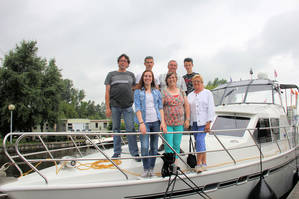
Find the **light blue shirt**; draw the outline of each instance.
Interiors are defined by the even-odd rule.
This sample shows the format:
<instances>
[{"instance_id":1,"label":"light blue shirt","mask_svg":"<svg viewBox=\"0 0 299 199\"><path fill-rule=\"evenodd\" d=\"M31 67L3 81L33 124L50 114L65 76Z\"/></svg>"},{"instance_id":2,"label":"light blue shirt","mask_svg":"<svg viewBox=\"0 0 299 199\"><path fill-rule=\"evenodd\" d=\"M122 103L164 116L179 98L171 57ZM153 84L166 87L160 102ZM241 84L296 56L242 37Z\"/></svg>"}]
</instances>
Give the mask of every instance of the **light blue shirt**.
<instances>
[{"instance_id":1,"label":"light blue shirt","mask_svg":"<svg viewBox=\"0 0 299 199\"><path fill-rule=\"evenodd\" d=\"M139 89L135 90L134 94L134 98L135 112L140 111L141 111L143 121L146 121L146 111L145 113L146 107L146 98L145 89L143 88L141 89ZM154 88L152 88L151 91L153 97L154 105L157 115L158 118L161 122L161 119L160 110L163 109L162 99L160 91ZM140 124L135 113L135 117L134 119L137 124Z\"/></svg>"}]
</instances>

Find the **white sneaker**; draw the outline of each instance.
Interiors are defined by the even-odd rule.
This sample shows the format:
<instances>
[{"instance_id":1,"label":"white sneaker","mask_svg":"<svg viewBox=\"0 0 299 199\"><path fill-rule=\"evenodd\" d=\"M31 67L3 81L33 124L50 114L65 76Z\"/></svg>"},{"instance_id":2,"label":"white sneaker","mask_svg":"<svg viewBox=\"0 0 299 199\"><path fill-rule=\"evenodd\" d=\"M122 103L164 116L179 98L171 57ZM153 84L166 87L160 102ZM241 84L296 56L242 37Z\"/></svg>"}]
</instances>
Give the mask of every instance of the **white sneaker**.
<instances>
[{"instance_id":1,"label":"white sneaker","mask_svg":"<svg viewBox=\"0 0 299 199\"><path fill-rule=\"evenodd\" d=\"M148 178L149 176L149 170L144 170L144 171L141 175L142 178Z\"/></svg>"},{"instance_id":2,"label":"white sneaker","mask_svg":"<svg viewBox=\"0 0 299 199\"><path fill-rule=\"evenodd\" d=\"M202 171L207 171L207 165L206 164L202 164Z\"/></svg>"},{"instance_id":3,"label":"white sneaker","mask_svg":"<svg viewBox=\"0 0 299 199\"><path fill-rule=\"evenodd\" d=\"M148 173L149 178L150 177L154 177L155 175L153 169L150 169Z\"/></svg>"},{"instance_id":4,"label":"white sneaker","mask_svg":"<svg viewBox=\"0 0 299 199\"><path fill-rule=\"evenodd\" d=\"M196 165L195 170L197 173L201 173L203 170L202 165Z\"/></svg>"}]
</instances>

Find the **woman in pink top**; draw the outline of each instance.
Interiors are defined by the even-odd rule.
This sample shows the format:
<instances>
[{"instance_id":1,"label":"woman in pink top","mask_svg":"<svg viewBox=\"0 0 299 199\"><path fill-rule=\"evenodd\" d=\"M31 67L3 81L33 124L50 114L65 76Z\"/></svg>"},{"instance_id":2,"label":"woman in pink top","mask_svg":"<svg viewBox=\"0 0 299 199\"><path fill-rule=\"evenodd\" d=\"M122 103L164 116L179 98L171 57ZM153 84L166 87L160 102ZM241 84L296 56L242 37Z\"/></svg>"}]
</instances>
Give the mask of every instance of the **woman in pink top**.
<instances>
[{"instance_id":1,"label":"woman in pink top","mask_svg":"<svg viewBox=\"0 0 299 199\"><path fill-rule=\"evenodd\" d=\"M176 73L168 73L165 80L167 87L166 89L162 91L162 96L164 115L167 127L167 131L168 133L163 136L167 141L170 146L178 153L180 153L180 145L182 137L182 133L176 134L172 134L171 132L184 132L184 127L187 128L189 127L190 117L190 111L188 101L186 97L185 93L175 86L177 82L177 77ZM165 144L165 153L175 153L167 146L169 145ZM186 115L186 119L184 122L184 115Z\"/></svg>"}]
</instances>

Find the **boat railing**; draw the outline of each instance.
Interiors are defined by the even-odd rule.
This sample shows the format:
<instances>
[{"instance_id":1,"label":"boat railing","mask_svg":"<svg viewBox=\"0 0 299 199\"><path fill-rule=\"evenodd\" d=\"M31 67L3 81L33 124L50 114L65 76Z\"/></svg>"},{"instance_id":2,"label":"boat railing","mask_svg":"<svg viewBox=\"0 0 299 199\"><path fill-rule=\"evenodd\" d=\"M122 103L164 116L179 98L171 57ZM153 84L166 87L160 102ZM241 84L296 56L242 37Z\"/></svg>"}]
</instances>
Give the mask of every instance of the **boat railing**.
<instances>
[{"instance_id":1,"label":"boat railing","mask_svg":"<svg viewBox=\"0 0 299 199\"><path fill-rule=\"evenodd\" d=\"M83 158L82 150L79 150L83 148L92 146L105 157L103 160L108 160L118 171L122 173L126 180L128 178L127 174L114 162L115 158L114 158L110 158L97 144L92 141L91 137L101 138L103 136L108 136L117 135L121 136L130 135L141 135L140 132L125 133L123 132L119 133L105 132L49 132L22 132L18 133L10 133L5 136L3 140L3 145L4 151L7 156L11 162L17 169L22 177L23 171L16 162L15 159L20 158L26 164L34 171L38 174L48 183L48 179L31 163L38 162L53 162L57 166L57 162L76 161L88 161L101 160L98 158ZM210 135L213 135L217 141L220 145L222 149L212 150L205 151L208 153L223 151L227 154L234 164L238 164L235 158L230 151L245 148L253 147L257 147L262 158L264 158L261 147L261 143L258 143L256 139L253 134L255 130L270 129L279 128L284 129L286 137L285 139L276 140L275 138L272 142L276 143L279 153L283 153L278 143L287 140L289 148L295 147L296 142L296 138L298 130L298 126L285 126L283 127L268 127L248 129L235 129L215 130L211 130ZM251 139L253 144L243 146L227 148L224 143L221 139L217 134L218 131L224 132L241 131L239 130L248 131ZM34 152L21 154L20 149L20 141L27 137L37 137L42 144L44 151ZM65 136L69 137L72 142L74 146L72 147L65 147L57 149L49 149L46 143L43 138L47 136ZM203 152L191 152L177 153L169 144L165 139L162 132L150 132L147 134L158 134L162 140L178 157L188 169L191 169L187 162L183 159L182 155L194 154L198 154ZM54 158L52 153L64 150L69 150L71 149L76 149L81 157L82 158ZM12 155L8 152L7 148L7 144L9 136L17 137L15 144L15 151L18 155ZM50 159L30 159L27 157L40 154L48 154L50 157ZM76 137L79 136L89 142L90 144L83 146L79 146L78 147ZM287 128L293 128L293 131L291 132L294 142L291 143ZM175 134L178 133L189 134L198 133L198 131L185 131L183 132L170 132ZM162 157L162 155L157 155L153 156L142 156L136 158L141 158ZM130 158L116 158L117 159L132 159L137 157L132 157ZM98 144L103 147L101 148L105 149L103 142ZM125 143L125 142L122 138L122 142Z\"/></svg>"}]
</instances>

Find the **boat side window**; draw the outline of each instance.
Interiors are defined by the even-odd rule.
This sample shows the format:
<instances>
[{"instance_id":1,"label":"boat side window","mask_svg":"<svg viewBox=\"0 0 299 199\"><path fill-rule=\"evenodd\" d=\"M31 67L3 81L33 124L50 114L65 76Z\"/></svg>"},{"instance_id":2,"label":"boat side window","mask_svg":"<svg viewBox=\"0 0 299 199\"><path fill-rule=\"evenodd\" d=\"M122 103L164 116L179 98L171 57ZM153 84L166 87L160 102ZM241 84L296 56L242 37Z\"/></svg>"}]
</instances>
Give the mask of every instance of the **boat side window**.
<instances>
[{"instance_id":1,"label":"boat side window","mask_svg":"<svg viewBox=\"0 0 299 199\"><path fill-rule=\"evenodd\" d=\"M279 128L275 128L275 127L279 127L279 119L277 118L271 118L270 121L271 129L274 141L275 140L280 140L280 130Z\"/></svg>"},{"instance_id":2,"label":"boat side window","mask_svg":"<svg viewBox=\"0 0 299 199\"><path fill-rule=\"evenodd\" d=\"M241 86L239 87L235 87L227 88L226 92L225 92L222 104L228 104L239 103L243 103L247 87L248 86Z\"/></svg>"},{"instance_id":3,"label":"boat side window","mask_svg":"<svg viewBox=\"0 0 299 199\"><path fill-rule=\"evenodd\" d=\"M251 119L246 117L228 116L220 116L222 115L218 116L217 117L214 123L213 122L212 130L216 130L218 131L214 133L217 135L235 136L240 137L244 136L245 132L245 130L247 127L250 120ZM235 129L237 130L232 130ZM227 131L230 130L232 131Z\"/></svg>"},{"instance_id":4,"label":"boat side window","mask_svg":"<svg viewBox=\"0 0 299 199\"><path fill-rule=\"evenodd\" d=\"M248 90L248 93L246 99L246 103L273 103L272 92L272 86L270 85L251 85Z\"/></svg>"},{"instance_id":5,"label":"boat side window","mask_svg":"<svg viewBox=\"0 0 299 199\"><path fill-rule=\"evenodd\" d=\"M224 93L225 89L217 89L219 90L214 90L212 91L214 99L214 103L216 106L221 104L222 97Z\"/></svg>"},{"instance_id":6,"label":"boat side window","mask_svg":"<svg viewBox=\"0 0 299 199\"><path fill-rule=\"evenodd\" d=\"M254 132L254 136L257 142L260 143L271 142L272 140L270 126L269 118L260 118L256 126L257 129Z\"/></svg>"}]
</instances>

